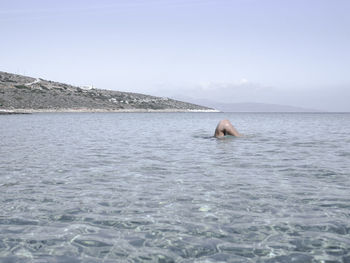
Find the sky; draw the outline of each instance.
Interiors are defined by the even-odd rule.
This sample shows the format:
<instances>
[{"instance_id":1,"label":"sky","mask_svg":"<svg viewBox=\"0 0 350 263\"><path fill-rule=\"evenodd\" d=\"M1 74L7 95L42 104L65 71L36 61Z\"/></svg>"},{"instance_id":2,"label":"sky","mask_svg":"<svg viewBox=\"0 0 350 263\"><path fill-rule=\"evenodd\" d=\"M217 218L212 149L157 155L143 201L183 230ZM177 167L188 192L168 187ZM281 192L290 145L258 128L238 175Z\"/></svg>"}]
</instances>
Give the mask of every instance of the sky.
<instances>
[{"instance_id":1,"label":"sky","mask_svg":"<svg viewBox=\"0 0 350 263\"><path fill-rule=\"evenodd\" d=\"M20 74L77 85L92 85L97 88L143 93L160 96L196 98L228 103L256 102L288 105L330 111L350 111L350 1L346 0L159 0L21 0L0 0L0 71Z\"/></svg>"}]
</instances>

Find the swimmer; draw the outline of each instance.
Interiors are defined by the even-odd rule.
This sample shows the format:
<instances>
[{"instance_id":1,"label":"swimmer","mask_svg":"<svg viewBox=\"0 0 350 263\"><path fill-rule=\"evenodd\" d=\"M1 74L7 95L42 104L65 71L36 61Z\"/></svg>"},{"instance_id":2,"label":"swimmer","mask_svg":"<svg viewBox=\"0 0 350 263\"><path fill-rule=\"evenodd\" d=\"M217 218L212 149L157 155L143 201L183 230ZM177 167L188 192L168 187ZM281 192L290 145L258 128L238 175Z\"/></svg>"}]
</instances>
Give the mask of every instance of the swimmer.
<instances>
[{"instance_id":1,"label":"swimmer","mask_svg":"<svg viewBox=\"0 0 350 263\"><path fill-rule=\"evenodd\" d=\"M230 135L238 137L240 137L242 136L233 126L230 122L229 120L221 120L218 124L215 131L214 137L219 138L223 137L226 135Z\"/></svg>"}]
</instances>

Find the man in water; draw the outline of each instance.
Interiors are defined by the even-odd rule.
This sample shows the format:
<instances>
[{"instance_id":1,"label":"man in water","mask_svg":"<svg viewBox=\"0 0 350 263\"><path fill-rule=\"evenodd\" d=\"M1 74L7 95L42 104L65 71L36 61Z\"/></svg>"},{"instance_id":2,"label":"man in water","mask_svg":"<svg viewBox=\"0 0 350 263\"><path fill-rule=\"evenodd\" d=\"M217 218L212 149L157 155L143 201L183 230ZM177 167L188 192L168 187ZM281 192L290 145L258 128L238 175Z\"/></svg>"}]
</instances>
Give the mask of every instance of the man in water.
<instances>
[{"instance_id":1,"label":"man in water","mask_svg":"<svg viewBox=\"0 0 350 263\"><path fill-rule=\"evenodd\" d=\"M224 119L226 120L221 120L218 124L216 128L214 136L217 138L220 138L225 136L226 135L230 135L238 137L242 136L241 135L233 126L230 122L231 121Z\"/></svg>"}]
</instances>

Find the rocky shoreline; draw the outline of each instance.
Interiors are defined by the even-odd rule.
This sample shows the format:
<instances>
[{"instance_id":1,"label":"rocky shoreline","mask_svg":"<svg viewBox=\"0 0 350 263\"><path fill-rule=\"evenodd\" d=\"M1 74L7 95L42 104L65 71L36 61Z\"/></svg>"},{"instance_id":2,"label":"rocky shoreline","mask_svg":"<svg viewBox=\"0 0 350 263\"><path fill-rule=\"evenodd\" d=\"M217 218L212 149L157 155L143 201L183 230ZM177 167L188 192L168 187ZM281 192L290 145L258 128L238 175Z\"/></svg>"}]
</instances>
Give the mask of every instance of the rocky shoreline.
<instances>
[{"instance_id":1,"label":"rocky shoreline","mask_svg":"<svg viewBox=\"0 0 350 263\"><path fill-rule=\"evenodd\" d=\"M52 112L218 112L211 108L180 101L164 97L159 97L135 93L109 90L96 89L92 87L78 87L67 84L19 75L4 72L0 72L0 111L6 112L21 113Z\"/></svg>"},{"instance_id":2,"label":"rocky shoreline","mask_svg":"<svg viewBox=\"0 0 350 263\"><path fill-rule=\"evenodd\" d=\"M6 115L21 114L31 114L31 112L18 111L6 110L0 110L0 115Z\"/></svg>"},{"instance_id":3,"label":"rocky shoreline","mask_svg":"<svg viewBox=\"0 0 350 263\"><path fill-rule=\"evenodd\" d=\"M9 110L5 109L7 110L0 110L0 115L21 114L44 113L138 113L161 112L165 113L186 112L194 112L198 113L203 112L220 112L217 110L210 110L212 109L206 110L199 110L193 109L195 110L187 109L189 110L183 109L163 109L159 110L149 109L110 109L112 110L104 109L23 109Z\"/></svg>"}]
</instances>

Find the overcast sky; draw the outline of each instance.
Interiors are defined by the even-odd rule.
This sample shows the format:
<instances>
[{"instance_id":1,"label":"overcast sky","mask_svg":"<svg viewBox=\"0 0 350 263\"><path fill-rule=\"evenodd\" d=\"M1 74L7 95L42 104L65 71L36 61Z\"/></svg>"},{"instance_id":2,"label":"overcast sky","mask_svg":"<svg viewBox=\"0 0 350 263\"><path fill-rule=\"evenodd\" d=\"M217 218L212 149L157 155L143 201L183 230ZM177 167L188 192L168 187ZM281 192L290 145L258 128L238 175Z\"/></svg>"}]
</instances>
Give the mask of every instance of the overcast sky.
<instances>
[{"instance_id":1,"label":"overcast sky","mask_svg":"<svg viewBox=\"0 0 350 263\"><path fill-rule=\"evenodd\" d=\"M350 111L350 0L344 0L149 0L59 0L0 0L0 71L16 73L78 85L92 85L99 88L138 92L162 96L174 96L183 95L225 102L256 102L282 104L333 111Z\"/></svg>"}]
</instances>

